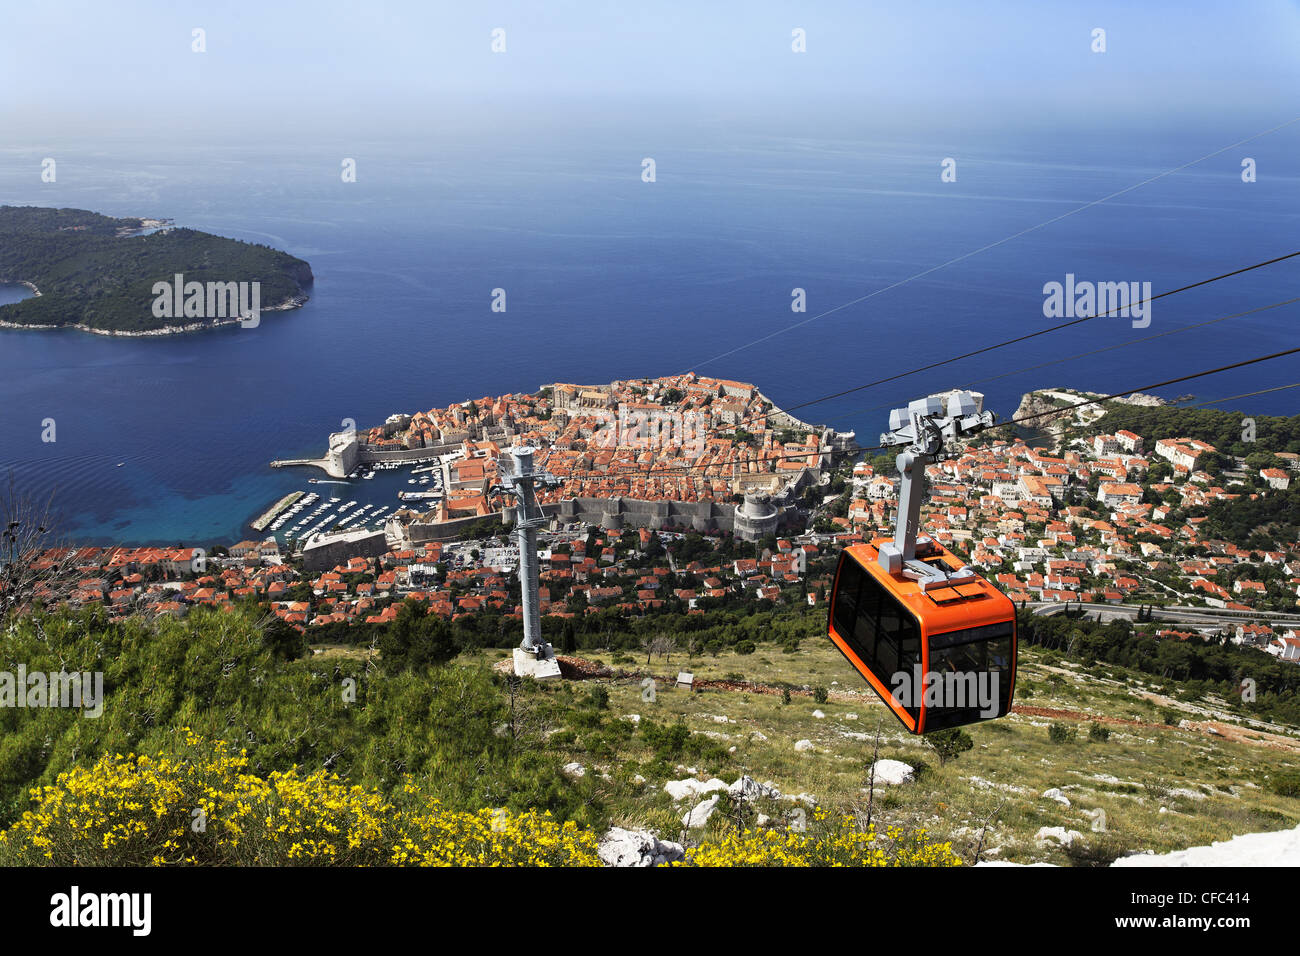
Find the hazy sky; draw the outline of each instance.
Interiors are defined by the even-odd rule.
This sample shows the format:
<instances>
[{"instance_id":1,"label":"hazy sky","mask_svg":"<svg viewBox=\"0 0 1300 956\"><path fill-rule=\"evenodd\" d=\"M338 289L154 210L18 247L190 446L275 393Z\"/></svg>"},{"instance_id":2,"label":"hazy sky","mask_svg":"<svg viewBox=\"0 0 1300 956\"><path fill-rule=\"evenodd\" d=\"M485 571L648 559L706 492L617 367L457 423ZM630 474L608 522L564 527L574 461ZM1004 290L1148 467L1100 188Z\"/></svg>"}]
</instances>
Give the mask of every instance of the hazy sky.
<instances>
[{"instance_id":1,"label":"hazy sky","mask_svg":"<svg viewBox=\"0 0 1300 956\"><path fill-rule=\"evenodd\" d=\"M1046 128L1235 120L1256 128L1300 114L1300 7L1295 0L1135 2L815 2L656 0L652 3L539 0L527 2L220 2L46 0L6 4L0 40L0 126L10 147L39 136L70 137L121 128L164 137L169 129L245 127L254 136L320 125L490 128L494 123L625 123L652 114L810 119L832 133L837 123L906 126L1035 124ZM1106 29L1106 53L1092 53L1092 29ZM806 30L807 53L790 50L794 28ZM505 29L506 53L491 52L491 31ZM206 53L192 52L192 29L206 30Z\"/></svg>"}]
</instances>

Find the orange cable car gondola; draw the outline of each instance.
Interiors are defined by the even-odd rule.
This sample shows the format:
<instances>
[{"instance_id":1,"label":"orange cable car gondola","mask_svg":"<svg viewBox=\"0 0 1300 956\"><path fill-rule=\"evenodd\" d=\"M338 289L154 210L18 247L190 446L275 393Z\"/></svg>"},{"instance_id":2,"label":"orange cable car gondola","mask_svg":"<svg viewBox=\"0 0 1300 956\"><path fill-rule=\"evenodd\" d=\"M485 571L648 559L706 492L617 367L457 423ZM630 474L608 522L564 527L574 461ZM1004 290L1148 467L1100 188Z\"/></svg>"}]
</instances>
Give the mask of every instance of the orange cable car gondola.
<instances>
[{"instance_id":1,"label":"orange cable car gondola","mask_svg":"<svg viewBox=\"0 0 1300 956\"><path fill-rule=\"evenodd\" d=\"M882 445L907 443L909 447L897 458L902 484L895 537L852 546L840 553L827 619L829 638L911 733L923 734L1005 716L1012 707L1016 662L1015 603L936 542L917 535L924 465L943 458L943 440L983 429L992 423L992 413L979 411L968 392L952 392L946 417L940 397L925 398L891 413L891 432L881 436Z\"/></svg>"}]
</instances>

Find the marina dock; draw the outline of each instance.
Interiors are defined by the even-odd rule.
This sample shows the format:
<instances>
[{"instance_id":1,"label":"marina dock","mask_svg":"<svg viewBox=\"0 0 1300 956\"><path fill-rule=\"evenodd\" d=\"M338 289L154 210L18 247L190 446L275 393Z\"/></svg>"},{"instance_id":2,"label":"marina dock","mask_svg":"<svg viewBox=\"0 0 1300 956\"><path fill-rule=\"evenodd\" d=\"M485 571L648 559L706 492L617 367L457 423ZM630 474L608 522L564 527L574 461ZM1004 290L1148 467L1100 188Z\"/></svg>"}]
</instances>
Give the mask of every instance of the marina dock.
<instances>
[{"instance_id":1,"label":"marina dock","mask_svg":"<svg viewBox=\"0 0 1300 956\"><path fill-rule=\"evenodd\" d=\"M302 491L295 491L281 498L257 519L251 523L251 527L260 532L264 531L277 515L289 507L306 493Z\"/></svg>"}]
</instances>

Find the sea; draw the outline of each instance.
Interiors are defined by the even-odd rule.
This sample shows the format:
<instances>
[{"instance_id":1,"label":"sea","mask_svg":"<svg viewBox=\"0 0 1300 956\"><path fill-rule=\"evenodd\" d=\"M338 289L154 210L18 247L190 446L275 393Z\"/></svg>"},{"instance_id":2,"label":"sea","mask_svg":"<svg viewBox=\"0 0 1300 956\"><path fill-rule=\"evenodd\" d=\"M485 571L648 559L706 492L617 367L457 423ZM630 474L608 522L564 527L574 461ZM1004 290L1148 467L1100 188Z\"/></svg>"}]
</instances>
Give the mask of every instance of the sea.
<instances>
[{"instance_id":1,"label":"sea","mask_svg":"<svg viewBox=\"0 0 1300 956\"><path fill-rule=\"evenodd\" d=\"M109 215L170 218L177 224L281 249L308 260L317 278L303 309L263 314L260 326L154 338L109 337L74 331L0 329L0 487L52 502L62 538L96 544L226 544L255 535L248 523L287 491L313 490L380 507L411 487L405 469L342 485L308 485L316 470L269 468L271 459L318 456L345 418L367 427L390 415L565 382L589 384L686 372L752 382L780 406L875 444L892 408L933 391L965 385L986 393L986 406L1007 417L1026 391L1047 386L1119 392L1296 345L1296 304L1193 329L1188 327L1297 295L1300 259L1157 300L1146 328L1112 316L805 406L812 401L1044 328L1044 284L1056 281L1149 282L1154 294L1300 248L1300 125L1193 163L1253 130L1199 129L1172 135L1025 133L950 141L941 136L790 136L769 130L716 131L644 143L612 135L486 143L466 139L413 146L400 138L350 144L113 141L59 142L56 183L39 178L48 145L0 148L0 203L86 208ZM1300 361L1287 358L1156 390L1159 395L1214 400L1300 381ZM1245 415L1300 413L1300 388L1228 401ZM31 294L11 284L0 288L0 305ZM343 182L343 159L356 162L356 182ZM1255 160L1256 181L1242 181L1243 159ZM791 311L795 289L804 289L806 312ZM491 310L495 289L505 289L505 312Z\"/></svg>"}]
</instances>

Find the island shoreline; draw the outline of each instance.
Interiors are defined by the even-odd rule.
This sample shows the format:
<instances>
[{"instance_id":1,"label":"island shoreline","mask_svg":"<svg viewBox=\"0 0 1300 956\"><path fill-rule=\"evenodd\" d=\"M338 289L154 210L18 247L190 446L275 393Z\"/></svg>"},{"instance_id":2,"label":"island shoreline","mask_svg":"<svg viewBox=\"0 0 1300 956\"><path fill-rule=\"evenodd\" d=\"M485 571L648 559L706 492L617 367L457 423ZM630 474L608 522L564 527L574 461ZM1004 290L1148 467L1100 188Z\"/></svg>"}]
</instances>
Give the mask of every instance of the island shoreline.
<instances>
[{"instance_id":1,"label":"island shoreline","mask_svg":"<svg viewBox=\"0 0 1300 956\"><path fill-rule=\"evenodd\" d=\"M165 326L159 329L132 331L102 329L79 324L55 325L31 325L0 320L0 328L23 330L49 330L68 329L98 335L112 337L153 337L169 335L190 334L214 329L225 326L240 324L243 320L238 317L207 321L181 326ZM310 296L300 294L275 305L262 308L261 313L287 311L302 307L310 300ZM17 283L31 287L30 283Z\"/></svg>"}]
</instances>

